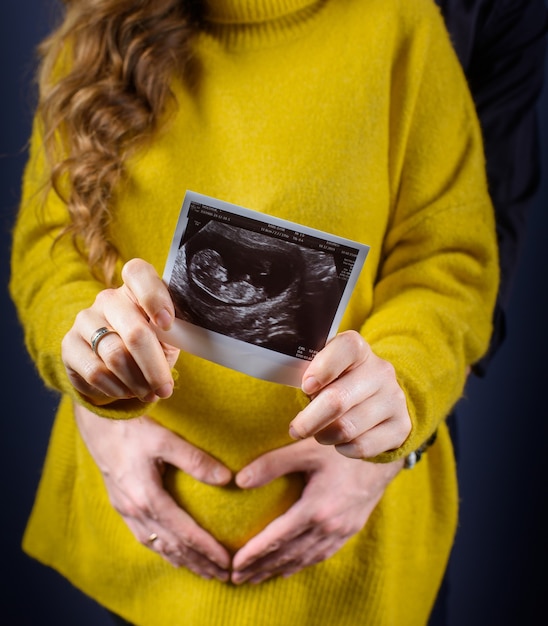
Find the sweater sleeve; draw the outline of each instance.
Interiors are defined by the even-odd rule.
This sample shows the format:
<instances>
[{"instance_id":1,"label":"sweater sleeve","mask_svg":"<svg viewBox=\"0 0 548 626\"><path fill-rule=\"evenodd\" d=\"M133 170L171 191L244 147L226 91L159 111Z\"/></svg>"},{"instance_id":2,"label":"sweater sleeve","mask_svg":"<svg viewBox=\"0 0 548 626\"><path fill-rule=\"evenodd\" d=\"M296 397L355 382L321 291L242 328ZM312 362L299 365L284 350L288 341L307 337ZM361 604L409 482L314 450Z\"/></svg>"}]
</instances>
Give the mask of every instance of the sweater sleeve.
<instances>
[{"instance_id":1,"label":"sweater sleeve","mask_svg":"<svg viewBox=\"0 0 548 626\"><path fill-rule=\"evenodd\" d=\"M413 37L405 38L393 68L391 143L392 215L384 243L382 259L374 292L374 309L361 330L375 353L392 363L406 395L413 427L410 436L398 450L376 457L377 461L389 461L407 454L422 444L444 419L463 392L467 368L482 357L488 345L498 280L498 262L494 214L487 187L482 141L474 107L461 70L440 19L416 28Z\"/></svg>"},{"instance_id":2,"label":"sweater sleeve","mask_svg":"<svg viewBox=\"0 0 548 626\"><path fill-rule=\"evenodd\" d=\"M72 325L78 312L92 304L97 294L105 286L94 279L85 261L74 248L70 236L57 238L70 219L66 205L52 189L48 191L46 162L39 123L35 122L30 144L29 157L24 171L20 207L13 231L11 257L11 271L9 289L23 330L25 344L41 378L47 387L69 395L76 401L103 415L111 417L130 417L142 414L144 405L138 400L123 401L99 408L88 404L73 387L68 378L61 356L61 341Z\"/></svg>"}]
</instances>

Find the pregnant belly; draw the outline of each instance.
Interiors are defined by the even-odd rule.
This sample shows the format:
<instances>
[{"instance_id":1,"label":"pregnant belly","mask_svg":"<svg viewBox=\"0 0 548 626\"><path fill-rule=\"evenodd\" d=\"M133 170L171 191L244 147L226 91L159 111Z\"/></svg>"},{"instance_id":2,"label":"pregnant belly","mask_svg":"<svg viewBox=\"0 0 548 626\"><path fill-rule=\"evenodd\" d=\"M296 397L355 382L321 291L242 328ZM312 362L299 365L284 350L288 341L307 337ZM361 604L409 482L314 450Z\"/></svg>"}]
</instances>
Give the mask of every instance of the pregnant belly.
<instances>
[{"instance_id":1,"label":"pregnant belly","mask_svg":"<svg viewBox=\"0 0 548 626\"><path fill-rule=\"evenodd\" d=\"M233 554L275 519L289 509L299 498L304 487L304 480L301 474L292 474L279 478L264 486L256 489L242 490L232 483L223 487L215 487L201 483L178 469L170 467L165 474L165 485L176 501L200 526L209 532Z\"/></svg>"}]
</instances>

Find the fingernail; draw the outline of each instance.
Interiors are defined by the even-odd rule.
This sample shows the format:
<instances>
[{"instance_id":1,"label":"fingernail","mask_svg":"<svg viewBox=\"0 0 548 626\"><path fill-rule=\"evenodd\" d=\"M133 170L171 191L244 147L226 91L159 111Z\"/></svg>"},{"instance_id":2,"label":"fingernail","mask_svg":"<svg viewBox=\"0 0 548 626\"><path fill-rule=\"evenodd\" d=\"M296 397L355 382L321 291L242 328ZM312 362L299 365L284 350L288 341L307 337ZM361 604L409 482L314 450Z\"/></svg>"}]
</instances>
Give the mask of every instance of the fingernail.
<instances>
[{"instance_id":1,"label":"fingernail","mask_svg":"<svg viewBox=\"0 0 548 626\"><path fill-rule=\"evenodd\" d=\"M156 315L156 324L160 329L165 330L169 330L172 324L172 317L170 313L167 309L163 309Z\"/></svg>"},{"instance_id":2,"label":"fingernail","mask_svg":"<svg viewBox=\"0 0 548 626\"><path fill-rule=\"evenodd\" d=\"M292 439L297 440L303 439L302 438L302 437L296 430L293 426L294 425L290 425L289 430L289 434Z\"/></svg>"},{"instance_id":3,"label":"fingernail","mask_svg":"<svg viewBox=\"0 0 548 626\"><path fill-rule=\"evenodd\" d=\"M220 467L215 467L211 473L211 479L214 484L219 484L223 485L230 481L232 476L230 472L226 468Z\"/></svg>"},{"instance_id":4,"label":"fingernail","mask_svg":"<svg viewBox=\"0 0 548 626\"><path fill-rule=\"evenodd\" d=\"M155 390L155 393L158 397L163 398L167 398L171 396L173 389L173 384L171 383L166 383L160 387Z\"/></svg>"},{"instance_id":5,"label":"fingernail","mask_svg":"<svg viewBox=\"0 0 548 626\"><path fill-rule=\"evenodd\" d=\"M238 486L243 488L247 487L250 483L252 479L252 473L248 471L242 471L239 475L238 473L237 482Z\"/></svg>"},{"instance_id":6,"label":"fingernail","mask_svg":"<svg viewBox=\"0 0 548 626\"><path fill-rule=\"evenodd\" d=\"M320 388L320 384L316 378L311 376L304 380L302 384L302 391L308 395L314 394Z\"/></svg>"},{"instance_id":7,"label":"fingernail","mask_svg":"<svg viewBox=\"0 0 548 626\"><path fill-rule=\"evenodd\" d=\"M249 579L249 583L254 585L259 584L268 578L268 574L258 574Z\"/></svg>"},{"instance_id":8,"label":"fingernail","mask_svg":"<svg viewBox=\"0 0 548 626\"><path fill-rule=\"evenodd\" d=\"M227 582L229 579L229 573L227 572L221 572L216 575L216 579L220 581L221 582Z\"/></svg>"}]
</instances>

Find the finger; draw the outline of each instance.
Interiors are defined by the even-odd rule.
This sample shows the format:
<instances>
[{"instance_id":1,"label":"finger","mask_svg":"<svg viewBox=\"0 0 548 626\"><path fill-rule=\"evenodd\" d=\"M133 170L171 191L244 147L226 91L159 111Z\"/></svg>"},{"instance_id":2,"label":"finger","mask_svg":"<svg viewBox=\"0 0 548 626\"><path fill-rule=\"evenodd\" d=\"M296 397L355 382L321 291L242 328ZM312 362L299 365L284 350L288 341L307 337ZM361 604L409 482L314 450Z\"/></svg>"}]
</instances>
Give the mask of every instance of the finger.
<instances>
[{"instance_id":1,"label":"finger","mask_svg":"<svg viewBox=\"0 0 548 626\"><path fill-rule=\"evenodd\" d=\"M299 443L290 445L270 451L262 455L240 470L235 478L236 484L241 488L248 489L262 486L279 477L296 472L306 472L310 471L309 455L307 453L307 449Z\"/></svg>"},{"instance_id":2,"label":"finger","mask_svg":"<svg viewBox=\"0 0 548 626\"><path fill-rule=\"evenodd\" d=\"M122 279L137 303L152 322L162 330L169 330L173 322L175 315L173 303L166 286L152 265L141 259L132 259L125 264L122 269Z\"/></svg>"},{"instance_id":3,"label":"finger","mask_svg":"<svg viewBox=\"0 0 548 626\"><path fill-rule=\"evenodd\" d=\"M387 385L385 379L379 376L377 372L366 372L361 368L346 374L344 378L331 384L329 389L321 392L300 415L299 419L314 420L315 431L311 433L320 444L329 445L347 443L366 433L380 423L396 414L400 408L400 404L404 399L403 392L397 384Z\"/></svg>"},{"instance_id":4,"label":"finger","mask_svg":"<svg viewBox=\"0 0 548 626\"><path fill-rule=\"evenodd\" d=\"M144 401L150 402L157 399L157 395L151 391L149 384L127 349L118 333L112 332L102 337L94 352L91 344L98 331L91 331L87 340L80 334L75 337L74 333L70 333L63 339L62 348L63 359L74 386L82 393L87 396L97 398L119 399L137 397ZM86 333L89 328L97 328L96 324L101 323L97 317L88 313L84 328L80 333ZM82 326L82 320L78 320L78 327ZM77 370L71 363L76 363Z\"/></svg>"},{"instance_id":5,"label":"finger","mask_svg":"<svg viewBox=\"0 0 548 626\"><path fill-rule=\"evenodd\" d=\"M219 461L204 451L190 444L170 431L165 430L165 442L162 447L161 452L162 459L166 462L176 467L200 481L212 485L224 485L230 482L233 476L232 471Z\"/></svg>"},{"instance_id":6,"label":"finger","mask_svg":"<svg viewBox=\"0 0 548 626\"><path fill-rule=\"evenodd\" d=\"M270 554L276 552L291 541L309 532L313 525L307 506L300 499L284 513L269 524L259 533L248 541L233 557L232 568L234 572L241 572L251 567L255 563L266 557Z\"/></svg>"},{"instance_id":7,"label":"finger","mask_svg":"<svg viewBox=\"0 0 548 626\"><path fill-rule=\"evenodd\" d=\"M100 344L100 354L109 369L123 380L128 387L135 390L135 396L141 398L152 392L162 399L171 395L174 385L170 366L166 358L163 346L143 312L137 305L126 298L127 304L121 298L121 294L115 294L111 291L106 290L97 295L96 302L98 309L103 311L104 317L103 326L107 326L115 330L123 343L116 343L112 335L105 337ZM98 327L99 319L87 320L84 337L91 337ZM107 354L105 344L112 347L112 351ZM140 375L135 377L135 366ZM130 384L126 377L134 378ZM131 354L131 360L123 358Z\"/></svg>"},{"instance_id":8,"label":"finger","mask_svg":"<svg viewBox=\"0 0 548 626\"><path fill-rule=\"evenodd\" d=\"M258 584L268 579L279 576L286 578L306 568L321 562L329 558L342 547L346 540L332 535L318 538L314 532L310 531L290 542L285 548L283 553L269 555L268 557L254 565L249 571L238 573L244 580L239 583L248 581L252 584Z\"/></svg>"},{"instance_id":9,"label":"finger","mask_svg":"<svg viewBox=\"0 0 548 626\"><path fill-rule=\"evenodd\" d=\"M89 344L80 337L73 341L67 334L62 343L62 358L70 381L77 391L97 404L110 402L114 399L121 399L134 397L133 392L114 374L108 369L101 359L91 351ZM70 342L70 348L66 347Z\"/></svg>"},{"instance_id":10,"label":"finger","mask_svg":"<svg viewBox=\"0 0 548 626\"><path fill-rule=\"evenodd\" d=\"M239 568L232 567L231 581L235 584L240 585L248 581L254 584L257 584L271 578L283 574L286 570L298 571L301 567L302 556L305 551L313 547L313 541L307 540L311 535L308 531L295 539L284 543L277 548L249 562L245 567Z\"/></svg>"},{"instance_id":11,"label":"finger","mask_svg":"<svg viewBox=\"0 0 548 626\"><path fill-rule=\"evenodd\" d=\"M96 346L95 354L98 360L94 363L97 381L96 387L101 389L101 375L104 375L106 369L111 377L116 377L125 388L129 389L132 397L136 397L145 402L152 402L158 399L163 394L167 397L173 391L170 385L168 389L154 388L146 378L133 356L124 343L120 334L116 331L112 331L101 339L100 344Z\"/></svg>"},{"instance_id":12,"label":"finger","mask_svg":"<svg viewBox=\"0 0 548 626\"><path fill-rule=\"evenodd\" d=\"M312 395L341 376L344 372L355 367L366 360L371 351L366 341L355 331L347 331L337 335L316 355L304 373L302 380L302 389L307 395Z\"/></svg>"},{"instance_id":13,"label":"finger","mask_svg":"<svg viewBox=\"0 0 548 626\"><path fill-rule=\"evenodd\" d=\"M288 533L289 525L299 523L294 520L283 520L279 518L281 522L278 526L273 523L241 549L234 557L231 580L236 584L241 584L247 581L256 584L272 577L297 572L304 568L328 558L338 550L348 539L348 535L337 532L337 519L332 522L333 532L324 532L309 520L307 525L300 525L301 531L293 536ZM259 541L263 544L262 550ZM300 516L297 512L293 514Z\"/></svg>"},{"instance_id":14,"label":"finger","mask_svg":"<svg viewBox=\"0 0 548 626\"><path fill-rule=\"evenodd\" d=\"M378 381L374 378L365 375L363 369L349 371L344 377L333 382L318 393L314 398L290 423L289 432L292 437L300 439L315 435L325 429L336 420L340 421L339 428L346 431L346 436L351 439L361 433L359 421L348 419L339 420L344 416L356 406L374 395L378 390Z\"/></svg>"},{"instance_id":15,"label":"finger","mask_svg":"<svg viewBox=\"0 0 548 626\"><path fill-rule=\"evenodd\" d=\"M381 446L386 446L381 452L399 447L405 440L409 432L407 426L409 421L406 413L402 412L405 401L401 388L395 386L392 391L383 390L384 393L373 392L368 399L347 411L339 418L333 421L326 427L314 434L315 440L324 445L335 445L340 452L344 449L351 451L354 447L354 452L344 455L359 458L366 456L374 456L380 452L373 452ZM352 444L353 447L344 448L344 444ZM362 452L359 457L355 457L355 452Z\"/></svg>"},{"instance_id":16,"label":"finger","mask_svg":"<svg viewBox=\"0 0 548 626\"><path fill-rule=\"evenodd\" d=\"M224 582L229 579L229 559L225 559L223 565L215 562L217 556L214 550L210 550L208 554L203 554L192 546L189 539L182 537L183 528L181 528L178 537L164 527L156 519L147 526L132 520L126 522L139 542L147 548L154 551L161 557L175 567L185 567L205 579L215 578ZM204 541L201 549L208 551ZM200 543L199 538L195 538L196 543ZM194 530L197 535L201 529ZM150 531L151 527L156 530Z\"/></svg>"},{"instance_id":17,"label":"finger","mask_svg":"<svg viewBox=\"0 0 548 626\"><path fill-rule=\"evenodd\" d=\"M275 575L283 568L295 567L295 561L305 548L304 538L311 532L307 529L294 538L276 537L268 538L268 530L264 531L255 537L234 556L232 566L231 581L235 584L241 584L247 581L260 582L266 578ZM303 546L301 550L297 549L299 545Z\"/></svg>"},{"instance_id":18,"label":"finger","mask_svg":"<svg viewBox=\"0 0 548 626\"><path fill-rule=\"evenodd\" d=\"M375 411L375 407L372 407L372 415L369 415L366 407L362 405L346 412L345 414L314 434L316 441L323 445L340 445L352 442L367 433L383 419L387 419L387 416L383 414L381 418L378 411Z\"/></svg>"},{"instance_id":19,"label":"finger","mask_svg":"<svg viewBox=\"0 0 548 626\"><path fill-rule=\"evenodd\" d=\"M377 425L366 433L355 438L348 442L335 445L336 450L341 454L349 458L360 459L366 460L391 450L395 450L403 444L408 435L408 431L399 426L399 423L393 419L387 419Z\"/></svg>"},{"instance_id":20,"label":"finger","mask_svg":"<svg viewBox=\"0 0 548 626\"><path fill-rule=\"evenodd\" d=\"M164 348L155 335L142 311L132 299L119 290L107 289L97 295L93 306L80 312L77 316L73 327L63 339L62 353L65 366L75 372L92 387L113 398L136 397L146 401L152 401L160 397L168 397L173 392L173 382L170 366L166 359ZM134 335L138 337L136 352L140 356L141 364L135 360L132 343ZM99 343L96 342L97 334L103 327L114 331L101 337ZM90 390L77 387L84 394L90 395ZM114 378L119 380L122 386L115 387Z\"/></svg>"},{"instance_id":21,"label":"finger","mask_svg":"<svg viewBox=\"0 0 548 626\"><path fill-rule=\"evenodd\" d=\"M168 493L161 489L150 491L144 497L149 502L154 502L153 506L134 502L134 515L124 515L124 519L136 537L145 547L152 549L175 567L185 566L204 578L215 578L225 581L229 578L230 557L225 548L203 529L182 509L178 506Z\"/></svg>"},{"instance_id":22,"label":"finger","mask_svg":"<svg viewBox=\"0 0 548 626\"><path fill-rule=\"evenodd\" d=\"M164 542L164 551L167 556L197 572L205 572L217 578L226 579L227 571L230 566L230 556L228 552L213 536L198 525L193 518L177 505L168 493L163 491L157 501L157 520L167 532Z\"/></svg>"}]
</instances>

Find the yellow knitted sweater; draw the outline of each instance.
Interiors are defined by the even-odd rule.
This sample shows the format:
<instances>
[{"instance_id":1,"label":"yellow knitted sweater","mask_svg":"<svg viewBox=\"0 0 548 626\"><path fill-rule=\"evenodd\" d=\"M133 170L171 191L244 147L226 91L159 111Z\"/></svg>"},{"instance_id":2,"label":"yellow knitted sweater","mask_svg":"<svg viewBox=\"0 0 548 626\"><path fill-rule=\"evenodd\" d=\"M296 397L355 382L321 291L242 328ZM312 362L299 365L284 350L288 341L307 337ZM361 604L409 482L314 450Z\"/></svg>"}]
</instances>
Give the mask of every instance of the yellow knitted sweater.
<instances>
[{"instance_id":1,"label":"yellow knitted sweater","mask_svg":"<svg viewBox=\"0 0 548 626\"><path fill-rule=\"evenodd\" d=\"M360 330L378 355L392 362L407 396L413 429L404 446L375 460L399 459L420 445L439 426L439 438L414 470L399 473L363 530L331 558L292 577L239 587L202 579L184 569L176 569L138 543L108 501L102 479L74 424L71 399L76 398L61 361L60 343L79 310L89 306L100 288L67 239L51 252L52 238L68 219L65 205L50 193L44 214L38 211L45 168L38 131L34 132L13 243L11 291L24 328L26 345L46 385L60 391L61 400L33 511L24 538L24 551L57 570L90 596L139 626L424 626L449 555L457 520L457 484L452 448L443 419L462 393L466 366L479 358L487 346L498 275L494 220L487 192L479 128L465 82L433 1L425 0L208 0L207 20L197 40L195 54L201 68L199 84L191 91L176 81L177 113L152 146L130 160L128 182L118 192L110 229L124 260L138 256L151 262L161 275L186 188L368 244L371 249L340 328ZM306 400L299 390L258 380L183 353L177 362L178 385L172 398L144 408L138 401L99 410L105 417L128 418L144 412L237 470L268 449L290 443L288 424ZM209 487L180 474L170 487L197 520L228 545L239 545L297 498L300 484L287 477L257 490Z\"/></svg>"}]
</instances>

